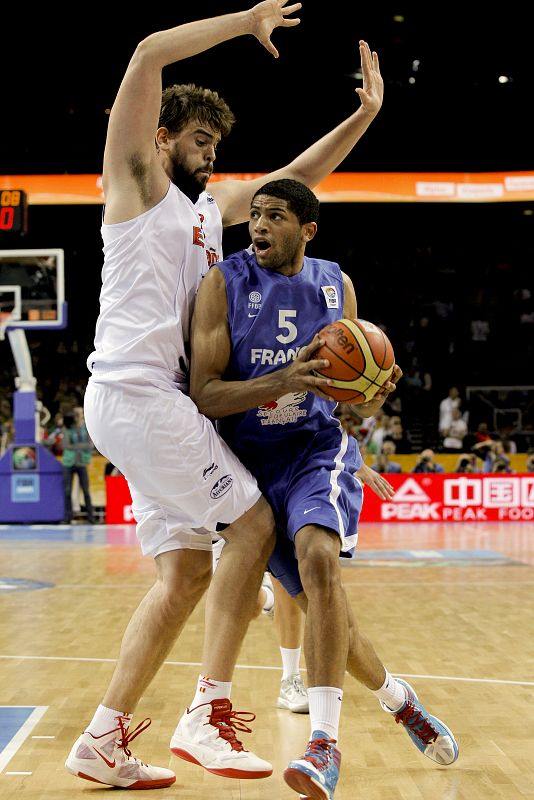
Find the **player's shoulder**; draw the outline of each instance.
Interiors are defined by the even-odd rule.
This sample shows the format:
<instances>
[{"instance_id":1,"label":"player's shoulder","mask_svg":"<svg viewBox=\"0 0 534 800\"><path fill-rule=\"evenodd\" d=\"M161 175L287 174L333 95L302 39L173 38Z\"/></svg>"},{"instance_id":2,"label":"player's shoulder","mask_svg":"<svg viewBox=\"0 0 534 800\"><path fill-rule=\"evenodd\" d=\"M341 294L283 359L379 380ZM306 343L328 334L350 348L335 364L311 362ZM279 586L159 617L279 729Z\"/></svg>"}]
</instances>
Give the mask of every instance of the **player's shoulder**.
<instances>
[{"instance_id":1,"label":"player's shoulder","mask_svg":"<svg viewBox=\"0 0 534 800\"><path fill-rule=\"evenodd\" d=\"M196 207L217 207L217 202L214 196L208 191L204 189L200 194L195 204Z\"/></svg>"},{"instance_id":2,"label":"player's shoulder","mask_svg":"<svg viewBox=\"0 0 534 800\"><path fill-rule=\"evenodd\" d=\"M339 280L342 278L342 273L340 265L336 262L325 259L305 256L305 261L313 271L322 272L323 274L330 275Z\"/></svg>"},{"instance_id":3,"label":"player's shoulder","mask_svg":"<svg viewBox=\"0 0 534 800\"><path fill-rule=\"evenodd\" d=\"M254 255L250 249L243 249L226 257L221 261L216 264L227 278L242 274L249 271L256 264Z\"/></svg>"}]
</instances>

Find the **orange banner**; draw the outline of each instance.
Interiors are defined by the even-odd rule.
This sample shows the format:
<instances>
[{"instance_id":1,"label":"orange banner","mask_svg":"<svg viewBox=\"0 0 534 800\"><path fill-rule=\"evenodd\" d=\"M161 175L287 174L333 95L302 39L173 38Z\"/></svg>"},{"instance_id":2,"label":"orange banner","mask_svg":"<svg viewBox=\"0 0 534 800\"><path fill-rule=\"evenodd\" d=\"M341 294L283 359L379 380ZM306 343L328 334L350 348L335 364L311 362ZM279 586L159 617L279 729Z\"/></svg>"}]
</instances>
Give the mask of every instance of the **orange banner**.
<instances>
[{"instance_id":1,"label":"orange banner","mask_svg":"<svg viewBox=\"0 0 534 800\"><path fill-rule=\"evenodd\" d=\"M334 172L314 188L321 202L455 202L522 202L534 200L534 171L516 172L462 173L368 173ZM99 174L53 175L0 175L0 189L21 189L27 192L29 205L98 204L103 204L102 180ZM248 180L261 177L266 173L221 173L213 176L211 180L216 181L227 178Z\"/></svg>"}]
</instances>

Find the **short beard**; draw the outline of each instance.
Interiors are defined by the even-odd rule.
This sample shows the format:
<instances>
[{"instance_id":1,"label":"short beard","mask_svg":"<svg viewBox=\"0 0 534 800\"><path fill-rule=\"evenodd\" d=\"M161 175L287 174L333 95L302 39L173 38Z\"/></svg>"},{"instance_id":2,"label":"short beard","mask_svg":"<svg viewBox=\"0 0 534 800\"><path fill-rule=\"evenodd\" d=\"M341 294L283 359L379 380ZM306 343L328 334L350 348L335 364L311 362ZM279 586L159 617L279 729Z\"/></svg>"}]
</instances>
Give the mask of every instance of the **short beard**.
<instances>
[{"instance_id":1,"label":"short beard","mask_svg":"<svg viewBox=\"0 0 534 800\"><path fill-rule=\"evenodd\" d=\"M175 162L173 165L171 180L194 204L198 201L199 196L205 189L207 182L205 174L200 177L193 173L186 171L181 164Z\"/></svg>"}]
</instances>

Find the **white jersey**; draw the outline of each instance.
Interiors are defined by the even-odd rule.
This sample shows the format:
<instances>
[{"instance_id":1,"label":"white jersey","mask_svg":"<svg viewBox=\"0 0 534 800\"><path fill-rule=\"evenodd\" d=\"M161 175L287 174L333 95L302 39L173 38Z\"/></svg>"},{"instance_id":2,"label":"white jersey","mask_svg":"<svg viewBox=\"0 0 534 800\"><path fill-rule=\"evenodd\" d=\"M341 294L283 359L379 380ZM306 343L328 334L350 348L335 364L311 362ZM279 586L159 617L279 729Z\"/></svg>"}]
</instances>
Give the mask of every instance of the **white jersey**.
<instances>
[{"instance_id":1,"label":"white jersey","mask_svg":"<svg viewBox=\"0 0 534 800\"><path fill-rule=\"evenodd\" d=\"M194 300L202 278L211 265L222 258L222 219L214 199L204 191L195 205L172 182L165 197L153 208L133 219L117 224L101 224L104 258L100 299L100 313L96 324L95 349L87 359L90 372L96 362L100 367L131 364L158 367L176 374L178 380L183 380L188 370L190 325Z\"/></svg>"}]
</instances>

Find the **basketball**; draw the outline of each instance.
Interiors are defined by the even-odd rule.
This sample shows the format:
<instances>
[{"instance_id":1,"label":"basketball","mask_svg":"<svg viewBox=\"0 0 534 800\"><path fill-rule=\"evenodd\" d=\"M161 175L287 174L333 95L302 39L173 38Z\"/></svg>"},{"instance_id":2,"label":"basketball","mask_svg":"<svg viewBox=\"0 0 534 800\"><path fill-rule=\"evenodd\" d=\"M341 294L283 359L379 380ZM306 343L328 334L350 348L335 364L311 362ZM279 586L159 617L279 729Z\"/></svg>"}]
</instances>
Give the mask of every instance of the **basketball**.
<instances>
[{"instance_id":1,"label":"basketball","mask_svg":"<svg viewBox=\"0 0 534 800\"><path fill-rule=\"evenodd\" d=\"M377 325L362 319L340 319L326 326L319 331L320 338L325 340L324 345L317 349L311 358L326 359L330 362L330 366L313 373L318 376L333 379L333 385L320 387L324 392L338 402L361 403L371 400L392 374L395 361L394 351L390 341L384 332Z\"/></svg>"}]
</instances>

